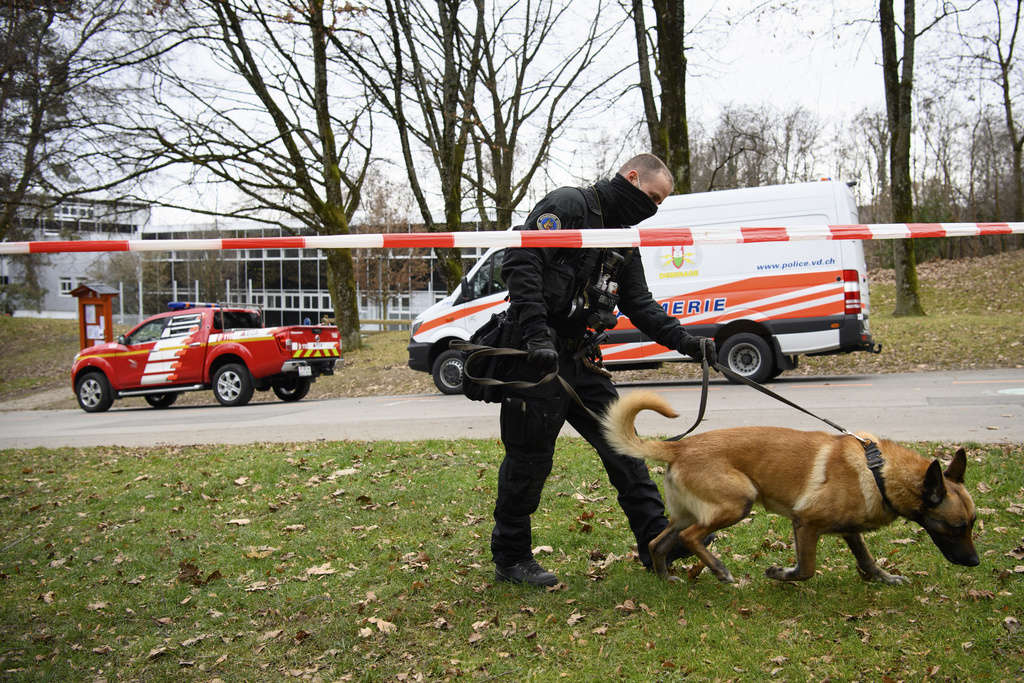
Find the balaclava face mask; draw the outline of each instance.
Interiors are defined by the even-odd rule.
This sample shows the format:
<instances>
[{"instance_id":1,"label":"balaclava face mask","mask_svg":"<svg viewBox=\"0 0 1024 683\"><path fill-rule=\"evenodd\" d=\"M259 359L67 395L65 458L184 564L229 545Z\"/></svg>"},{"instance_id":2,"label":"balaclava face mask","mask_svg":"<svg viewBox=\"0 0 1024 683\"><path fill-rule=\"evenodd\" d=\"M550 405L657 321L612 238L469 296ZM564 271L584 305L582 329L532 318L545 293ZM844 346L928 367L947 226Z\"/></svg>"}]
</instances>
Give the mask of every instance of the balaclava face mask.
<instances>
[{"instance_id":1,"label":"balaclava face mask","mask_svg":"<svg viewBox=\"0 0 1024 683\"><path fill-rule=\"evenodd\" d=\"M602 200L602 209L607 227L624 226L631 227L656 214L658 206L647 194L631 183L622 175L617 173L607 184L599 183L597 187Z\"/></svg>"}]
</instances>

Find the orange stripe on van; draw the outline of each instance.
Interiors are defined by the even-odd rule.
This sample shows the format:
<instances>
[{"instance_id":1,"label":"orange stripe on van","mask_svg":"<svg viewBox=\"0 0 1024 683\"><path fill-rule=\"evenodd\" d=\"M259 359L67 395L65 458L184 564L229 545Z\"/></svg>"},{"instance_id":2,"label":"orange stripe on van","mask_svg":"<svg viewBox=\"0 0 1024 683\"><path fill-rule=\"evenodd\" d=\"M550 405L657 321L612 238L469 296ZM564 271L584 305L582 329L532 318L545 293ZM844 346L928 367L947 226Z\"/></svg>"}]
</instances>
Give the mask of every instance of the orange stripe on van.
<instances>
[{"instance_id":1,"label":"orange stripe on van","mask_svg":"<svg viewBox=\"0 0 1024 683\"><path fill-rule=\"evenodd\" d=\"M617 345L602 345L601 352L603 359L607 361L624 361L643 360L647 354L645 350L647 346Z\"/></svg>"},{"instance_id":2,"label":"orange stripe on van","mask_svg":"<svg viewBox=\"0 0 1024 683\"><path fill-rule=\"evenodd\" d=\"M504 298L494 302L472 306L453 307L448 313L438 316L431 320L426 322L418 329L417 334L425 332L435 328L447 325L471 315L505 304Z\"/></svg>"},{"instance_id":3,"label":"orange stripe on van","mask_svg":"<svg viewBox=\"0 0 1024 683\"><path fill-rule=\"evenodd\" d=\"M838 271L830 271L753 277L658 300L660 304L685 324L688 319L701 318L702 323L718 323L747 317L756 312L763 313L763 319L786 319L791 318L835 315L844 313L844 303L842 299L844 284ZM673 309L678 302L719 299L723 297L727 299L726 309L716 318L705 311L698 314L673 314ZM616 329L636 329L628 318L621 315ZM794 310L783 313L770 313L778 309L795 306ZM835 297L834 301L815 304L820 298ZM762 303L765 298L778 297L778 302ZM819 288L818 292L806 292L811 288ZM810 304L800 308L799 304Z\"/></svg>"},{"instance_id":4,"label":"orange stripe on van","mask_svg":"<svg viewBox=\"0 0 1024 683\"><path fill-rule=\"evenodd\" d=\"M800 292L808 288L825 285L834 285L838 291L843 291L844 286L838 271L826 272L763 276L725 283L719 286L691 292L660 300L660 304L672 304L679 301L728 297L728 308L741 307L750 302L791 292Z\"/></svg>"}]
</instances>

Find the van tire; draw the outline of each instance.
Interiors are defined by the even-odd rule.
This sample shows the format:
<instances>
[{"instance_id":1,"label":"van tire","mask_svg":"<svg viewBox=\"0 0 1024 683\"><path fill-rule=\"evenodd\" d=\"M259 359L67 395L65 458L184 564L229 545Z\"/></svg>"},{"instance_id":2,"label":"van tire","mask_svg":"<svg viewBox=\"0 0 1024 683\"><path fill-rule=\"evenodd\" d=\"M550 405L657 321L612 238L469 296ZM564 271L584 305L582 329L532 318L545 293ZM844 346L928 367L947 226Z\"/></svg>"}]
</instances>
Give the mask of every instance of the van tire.
<instances>
[{"instance_id":1,"label":"van tire","mask_svg":"<svg viewBox=\"0 0 1024 683\"><path fill-rule=\"evenodd\" d=\"M763 383L772 377L773 370L776 366L770 345L765 339L757 335L749 333L739 333L726 339L718 353L719 361L729 369L737 374L757 383ZM734 383L739 383L734 380L729 380Z\"/></svg>"},{"instance_id":2,"label":"van tire","mask_svg":"<svg viewBox=\"0 0 1024 683\"><path fill-rule=\"evenodd\" d=\"M464 366L462 352L454 349L448 349L439 355L432 366L432 374L435 385L441 393L449 395L463 394L463 376Z\"/></svg>"}]
</instances>

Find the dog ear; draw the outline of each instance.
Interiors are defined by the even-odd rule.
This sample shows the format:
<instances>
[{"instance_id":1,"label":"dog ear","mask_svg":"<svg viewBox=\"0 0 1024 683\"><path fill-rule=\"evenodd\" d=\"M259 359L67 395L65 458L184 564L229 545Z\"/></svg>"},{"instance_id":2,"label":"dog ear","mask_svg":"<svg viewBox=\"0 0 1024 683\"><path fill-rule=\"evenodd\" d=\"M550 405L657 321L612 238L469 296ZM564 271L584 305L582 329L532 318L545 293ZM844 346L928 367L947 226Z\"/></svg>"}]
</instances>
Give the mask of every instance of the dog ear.
<instances>
[{"instance_id":1,"label":"dog ear","mask_svg":"<svg viewBox=\"0 0 1024 683\"><path fill-rule=\"evenodd\" d=\"M923 501L926 507L934 507L940 505L946 496L946 489L940 461L936 458L928 467L924 480Z\"/></svg>"},{"instance_id":2,"label":"dog ear","mask_svg":"<svg viewBox=\"0 0 1024 683\"><path fill-rule=\"evenodd\" d=\"M952 481L956 483L963 484L966 465L966 455L965 450L961 447L956 452L950 464L945 471L944 476Z\"/></svg>"}]
</instances>

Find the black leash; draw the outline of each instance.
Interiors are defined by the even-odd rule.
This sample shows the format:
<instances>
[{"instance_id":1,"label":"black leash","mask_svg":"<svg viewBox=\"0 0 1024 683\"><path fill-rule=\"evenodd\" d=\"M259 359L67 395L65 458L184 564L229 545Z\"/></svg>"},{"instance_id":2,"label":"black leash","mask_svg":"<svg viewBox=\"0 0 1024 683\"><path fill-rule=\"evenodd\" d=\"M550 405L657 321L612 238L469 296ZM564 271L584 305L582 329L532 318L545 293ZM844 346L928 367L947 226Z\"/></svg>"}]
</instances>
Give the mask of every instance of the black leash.
<instances>
[{"instance_id":1,"label":"black leash","mask_svg":"<svg viewBox=\"0 0 1024 683\"><path fill-rule=\"evenodd\" d=\"M702 387L701 398L697 417L693 425L687 431L670 438L664 440L666 441L679 441L690 433L702 422L705 412L709 390L709 386L710 368L706 353L706 338L701 338L702 366ZM721 366L716 363L714 367L721 372Z\"/></svg>"},{"instance_id":2,"label":"black leash","mask_svg":"<svg viewBox=\"0 0 1024 683\"><path fill-rule=\"evenodd\" d=\"M853 433L833 422L817 415L788 399L718 363L712 365L707 361L706 347L707 339L701 338L702 364L702 389L698 414L692 426L684 432L664 441L679 441L696 429L704 419L709 391L710 368L714 369L733 381L746 385L772 398L806 414L859 441L863 446L868 466L874 477L885 504L892 508L886 493L881 471L884 462L877 444ZM602 419L585 405L571 386L558 374L557 369L535 382L516 380L506 381L472 375L468 370L472 361L491 356L525 356L528 352L520 349L498 348L457 341L450 344L452 348L470 352L465 361L463 369L464 379L486 385L522 389L540 386L557 378L568 395L596 421Z\"/></svg>"},{"instance_id":3,"label":"black leash","mask_svg":"<svg viewBox=\"0 0 1024 683\"><path fill-rule=\"evenodd\" d=\"M596 422L600 422L602 418L586 406L569 383L559 375L556 369L535 382L516 380L503 381L492 378L474 376L469 369L471 363L479 359L496 356L524 356L528 354L526 350L485 346L462 341L452 341L449 348L470 352L463 364L464 381L468 380L486 386L496 386L517 389L527 389L543 385L555 379L559 381L568 395ZM703 372L701 401L698 415L693 425L684 433L668 440L679 440L691 432L702 422L705 412L707 401L710 370L706 356L702 363ZM706 340L702 340L702 353L704 344Z\"/></svg>"}]
</instances>

